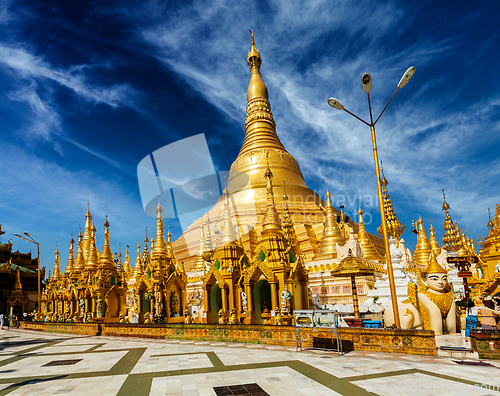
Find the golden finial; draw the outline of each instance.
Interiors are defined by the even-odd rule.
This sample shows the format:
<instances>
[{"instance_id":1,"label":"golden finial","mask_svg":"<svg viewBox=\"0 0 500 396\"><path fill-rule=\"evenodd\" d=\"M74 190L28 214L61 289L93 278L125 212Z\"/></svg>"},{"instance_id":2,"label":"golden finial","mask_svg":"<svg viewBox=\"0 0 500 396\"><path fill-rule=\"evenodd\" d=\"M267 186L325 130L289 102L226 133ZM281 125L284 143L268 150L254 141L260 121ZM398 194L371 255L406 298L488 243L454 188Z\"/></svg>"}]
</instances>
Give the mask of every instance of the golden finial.
<instances>
[{"instance_id":1,"label":"golden finial","mask_svg":"<svg viewBox=\"0 0 500 396\"><path fill-rule=\"evenodd\" d=\"M442 210L448 211L450 208L450 207L446 201L444 189L442 189L443 197L444 201L443 205Z\"/></svg>"},{"instance_id":2,"label":"golden finial","mask_svg":"<svg viewBox=\"0 0 500 396\"><path fill-rule=\"evenodd\" d=\"M492 229L494 225L491 218L491 213L490 208L488 208L489 220L487 226L490 230Z\"/></svg>"}]
</instances>

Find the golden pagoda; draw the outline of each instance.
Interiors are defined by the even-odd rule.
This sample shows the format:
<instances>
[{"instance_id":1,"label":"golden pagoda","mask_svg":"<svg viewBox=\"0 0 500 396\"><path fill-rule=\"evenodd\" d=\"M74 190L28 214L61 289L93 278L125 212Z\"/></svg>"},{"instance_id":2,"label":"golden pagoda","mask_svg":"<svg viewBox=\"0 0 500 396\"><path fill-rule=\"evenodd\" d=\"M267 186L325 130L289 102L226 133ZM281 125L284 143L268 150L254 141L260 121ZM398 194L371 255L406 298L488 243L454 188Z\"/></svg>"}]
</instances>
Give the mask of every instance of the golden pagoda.
<instances>
[{"instance_id":1,"label":"golden pagoda","mask_svg":"<svg viewBox=\"0 0 500 396\"><path fill-rule=\"evenodd\" d=\"M246 60L250 70L250 79L247 91L247 100L244 142L237 157L231 166L227 184L227 188L231 196L232 213L236 234L246 254L252 259L260 235L264 228L275 229L276 216L268 212L266 171L268 166L272 169L275 179L286 181L286 195L284 185L274 186L276 208L284 208L283 196L287 196L287 207L289 219L293 221L298 249L306 261L312 261L318 253L319 243L324 232L325 222L324 204L316 192L308 188L297 161L285 148L278 137L266 86L261 75L262 58L252 36L251 46ZM187 228L179 239L174 243L175 251L179 260L183 260L188 273L195 268L201 269L201 262L199 258L201 229L204 224L204 218L200 218ZM221 223L223 208L223 198L221 198L213 209L209 210L210 226ZM372 240L379 253L384 251L382 239L377 236L371 236ZM330 213L335 217L340 213L333 205ZM357 231L358 226L350 221L349 227ZM264 220L266 216L269 220L270 214L274 216L268 225ZM199 276L193 272L192 277Z\"/></svg>"}]
</instances>

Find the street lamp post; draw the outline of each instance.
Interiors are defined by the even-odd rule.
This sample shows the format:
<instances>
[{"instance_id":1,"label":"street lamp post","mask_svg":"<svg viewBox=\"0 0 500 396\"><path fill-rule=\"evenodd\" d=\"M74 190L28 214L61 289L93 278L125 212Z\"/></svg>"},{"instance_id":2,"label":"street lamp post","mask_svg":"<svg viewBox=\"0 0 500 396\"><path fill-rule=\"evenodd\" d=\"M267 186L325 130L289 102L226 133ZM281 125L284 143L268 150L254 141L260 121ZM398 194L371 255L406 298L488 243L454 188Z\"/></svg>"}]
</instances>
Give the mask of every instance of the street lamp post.
<instances>
[{"instance_id":1,"label":"street lamp post","mask_svg":"<svg viewBox=\"0 0 500 396\"><path fill-rule=\"evenodd\" d=\"M372 80L370 73L365 73L362 77L362 83L364 91L367 95L370 115L370 123L365 121L345 108L337 99L333 98L328 99L328 104L334 108L339 110L343 110L370 127L374 157L378 191L379 204L380 208L383 234L386 256L392 306L394 314L395 327L400 328L399 312L398 307L394 277L390 252L390 248L384 206L381 183L378 154L376 140L375 129L375 125L397 93L411 78L414 74L416 69L413 66L406 70L406 71L398 84L397 89L391 98L375 121L373 120L370 97L371 85Z\"/></svg>"},{"instance_id":2,"label":"street lamp post","mask_svg":"<svg viewBox=\"0 0 500 396\"><path fill-rule=\"evenodd\" d=\"M26 238L18 234L14 233L14 235L22 239L35 244L37 245L37 251L38 255L37 260L37 264L38 284L38 295L37 293L38 298L37 315L36 320L40 317L41 303L41 284L40 263L40 254L39 243L35 241L33 237L30 236L28 232L24 232L24 235L28 237L29 238Z\"/></svg>"}]
</instances>

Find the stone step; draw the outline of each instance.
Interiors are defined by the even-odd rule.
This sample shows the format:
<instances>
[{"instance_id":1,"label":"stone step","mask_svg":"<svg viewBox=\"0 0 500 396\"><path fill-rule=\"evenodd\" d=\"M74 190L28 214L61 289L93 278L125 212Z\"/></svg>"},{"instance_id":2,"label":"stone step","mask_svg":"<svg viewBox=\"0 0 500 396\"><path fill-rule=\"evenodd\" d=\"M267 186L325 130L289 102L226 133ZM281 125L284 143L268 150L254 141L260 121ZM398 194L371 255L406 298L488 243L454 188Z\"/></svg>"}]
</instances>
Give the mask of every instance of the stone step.
<instances>
[{"instance_id":1,"label":"stone step","mask_svg":"<svg viewBox=\"0 0 500 396\"><path fill-rule=\"evenodd\" d=\"M450 358L475 359L479 359L478 353L471 349L466 347L438 346L438 356Z\"/></svg>"}]
</instances>

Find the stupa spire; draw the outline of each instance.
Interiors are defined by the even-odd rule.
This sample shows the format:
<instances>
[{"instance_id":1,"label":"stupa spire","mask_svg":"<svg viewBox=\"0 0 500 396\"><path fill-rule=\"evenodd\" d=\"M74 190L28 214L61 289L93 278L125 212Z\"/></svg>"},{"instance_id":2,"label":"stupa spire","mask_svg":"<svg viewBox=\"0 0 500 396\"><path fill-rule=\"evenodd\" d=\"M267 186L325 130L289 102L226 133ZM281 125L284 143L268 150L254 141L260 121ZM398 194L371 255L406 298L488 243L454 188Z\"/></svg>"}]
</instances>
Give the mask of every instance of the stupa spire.
<instances>
[{"instance_id":1,"label":"stupa spire","mask_svg":"<svg viewBox=\"0 0 500 396\"><path fill-rule=\"evenodd\" d=\"M156 241L154 243L154 247L152 244L152 255L167 255L167 246L165 241L163 225L163 221L162 214L163 210L160 203L160 197L158 197L158 204L156 209L157 215Z\"/></svg>"},{"instance_id":2,"label":"stupa spire","mask_svg":"<svg viewBox=\"0 0 500 396\"><path fill-rule=\"evenodd\" d=\"M267 181L267 200L266 211L262 225L263 229L262 234L265 235L278 233L282 232L279 216L277 212L274 200L273 186L272 183L273 174L268 164L267 169L265 173L265 177Z\"/></svg>"},{"instance_id":3,"label":"stupa spire","mask_svg":"<svg viewBox=\"0 0 500 396\"><path fill-rule=\"evenodd\" d=\"M256 48L253 36L253 31L251 31L252 35L251 47L248 53L247 62L251 73L249 85L247 91L247 114L245 126L245 138L239 155L257 149L265 149L276 148L280 150L286 151L279 139L276 133L276 126L268 99L268 91L260 72L260 67L262 60L258 49Z\"/></svg>"},{"instance_id":4,"label":"stupa spire","mask_svg":"<svg viewBox=\"0 0 500 396\"><path fill-rule=\"evenodd\" d=\"M92 216L89 209L89 202L88 205L87 211L85 217L85 224L83 240L83 251L85 259L86 260L88 260L88 258L90 250L91 241L93 232L92 221Z\"/></svg>"},{"instance_id":5,"label":"stupa spire","mask_svg":"<svg viewBox=\"0 0 500 396\"><path fill-rule=\"evenodd\" d=\"M75 257L74 246L75 240L74 242L73 235L70 241L70 247L68 261L67 265L65 269L65 275L70 275L74 270L74 261Z\"/></svg>"},{"instance_id":6,"label":"stupa spire","mask_svg":"<svg viewBox=\"0 0 500 396\"><path fill-rule=\"evenodd\" d=\"M283 197L284 207L283 223L282 227L284 232L284 236L290 246L294 247L296 249L300 249L295 230L289 210L288 204L289 198L286 192L286 184L283 180L283 185L284 193ZM295 253L299 253L296 250Z\"/></svg>"},{"instance_id":7,"label":"stupa spire","mask_svg":"<svg viewBox=\"0 0 500 396\"><path fill-rule=\"evenodd\" d=\"M359 227L357 240L361 247L363 252L363 256L365 260L373 260L378 261L382 260L382 256L376 249L367 232L366 231L363 218L363 212L360 206L358 212L358 221Z\"/></svg>"},{"instance_id":8,"label":"stupa spire","mask_svg":"<svg viewBox=\"0 0 500 396\"><path fill-rule=\"evenodd\" d=\"M75 266L75 271L81 271L85 269L85 259L83 249L83 236L80 229L78 236L78 241L76 257Z\"/></svg>"},{"instance_id":9,"label":"stupa spire","mask_svg":"<svg viewBox=\"0 0 500 396\"><path fill-rule=\"evenodd\" d=\"M382 179L381 183L383 187L383 194L384 208L386 220L388 236L395 238L399 240L405 229L405 226L398 220L394 211L390 196L387 189L387 186L389 183L385 177L382 167ZM377 230L378 234L381 236L383 236L382 224Z\"/></svg>"},{"instance_id":10,"label":"stupa spire","mask_svg":"<svg viewBox=\"0 0 500 396\"><path fill-rule=\"evenodd\" d=\"M443 248L449 252L455 252L459 250L461 245L460 238L457 227L453 222L449 214L450 207L446 200L445 195L446 195L443 188L443 196L444 202L442 208L445 212L445 219L443 237L442 241L443 243Z\"/></svg>"},{"instance_id":11,"label":"stupa spire","mask_svg":"<svg viewBox=\"0 0 500 396\"><path fill-rule=\"evenodd\" d=\"M104 243L102 251L100 255L99 261L99 265L110 266L114 266L114 257L110 246L109 231L109 223L106 215L106 219L104 225L105 229L104 234Z\"/></svg>"},{"instance_id":12,"label":"stupa spire","mask_svg":"<svg viewBox=\"0 0 500 396\"><path fill-rule=\"evenodd\" d=\"M59 256L60 254L57 247L56 246L55 257L55 264L53 276L54 279L58 279L62 277L62 274L60 268L60 260Z\"/></svg>"},{"instance_id":13,"label":"stupa spire","mask_svg":"<svg viewBox=\"0 0 500 396\"><path fill-rule=\"evenodd\" d=\"M133 274L132 274L135 278L139 278L143 273L143 265L141 257L141 252L140 243L138 243L137 246L137 252L136 261L133 270Z\"/></svg>"},{"instance_id":14,"label":"stupa spire","mask_svg":"<svg viewBox=\"0 0 500 396\"><path fill-rule=\"evenodd\" d=\"M432 247L426 235L423 222L419 213L418 228L418 236L416 248L413 255L413 261L422 268L426 267L429 262L429 257L432 251Z\"/></svg>"},{"instance_id":15,"label":"stupa spire","mask_svg":"<svg viewBox=\"0 0 500 396\"><path fill-rule=\"evenodd\" d=\"M227 182L223 192L224 205L223 212L223 220L220 232L221 236L220 245L223 246L232 243L236 240L236 235L230 216L229 193L227 187Z\"/></svg>"},{"instance_id":16,"label":"stupa spire","mask_svg":"<svg viewBox=\"0 0 500 396\"><path fill-rule=\"evenodd\" d=\"M195 260L194 271L204 271L205 269L205 261L202 256L206 249L205 244L206 239L204 231L204 227L202 223L200 226L200 245L199 249L198 254Z\"/></svg>"},{"instance_id":17,"label":"stupa spire","mask_svg":"<svg viewBox=\"0 0 500 396\"><path fill-rule=\"evenodd\" d=\"M90 240L90 244L89 253L86 262L86 268L91 271L95 270L97 267L99 259L98 253L96 245L95 233L96 229L94 224L92 224L92 234Z\"/></svg>"},{"instance_id":18,"label":"stupa spire","mask_svg":"<svg viewBox=\"0 0 500 396\"><path fill-rule=\"evenodd\" d=\"M430 227L430 242L432 249L432 250L436 256L436 257L440 255L441 251L441 248L438 243L436 239L435 232L435 230L431 222Z\"/></svg>"},{"instance_id":19,"label":"stupa spire","mask_svg":"<svg viewBox=\"0 0 500 396\"><path fill-rule=\"evenodd\" d=\"M210 221L208 213L207 214L206 227L207 227L205 235L205 247L206 251L209 251L213 249L213 245L211 237L210 228Z\"/></svg>"},{"instance_id":20,"label":"stupa spire","mask_svg":"<svg viewBox=\"0 0 500 396\"><path fill-rule=\"evenodd\" d=\"M22 285L20 279L20 274L19 265L17 268L15 282L13 288L13 290L19 291L22 290ZM49 277L50 279L50 274Z\"/></svg>"},{"instance_id":21,"label":"stupa spire","mask_svg":"<svg viewBox=\"0 0 500 396\"><path fill-rule=\"evenodd\" d=\"M318 252L315 257L315 260L319 260L335 258L337 257L336 244L342 245L345 243L345 239L342 235L342 233L336 221L336 218L331 200L331 195L327 185L326 200L326 206L324 212L326 217L325 220L323 234L322 238L320 242Z\"/></svg>"},{"instance_id":22,"label":"stupa spire","mask_svg":"<svg viewBox=\"0 0 500 396\"><path fill-rule=\"evenodd\" d=\"M128 244L126 250L125 255L124 272L126 273L127 277L131 274L132 270L130 262L129 251L129 247Z\"/></svg>"}]
</instances>

